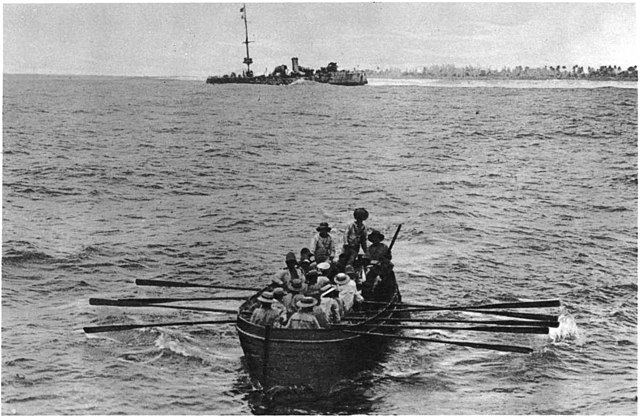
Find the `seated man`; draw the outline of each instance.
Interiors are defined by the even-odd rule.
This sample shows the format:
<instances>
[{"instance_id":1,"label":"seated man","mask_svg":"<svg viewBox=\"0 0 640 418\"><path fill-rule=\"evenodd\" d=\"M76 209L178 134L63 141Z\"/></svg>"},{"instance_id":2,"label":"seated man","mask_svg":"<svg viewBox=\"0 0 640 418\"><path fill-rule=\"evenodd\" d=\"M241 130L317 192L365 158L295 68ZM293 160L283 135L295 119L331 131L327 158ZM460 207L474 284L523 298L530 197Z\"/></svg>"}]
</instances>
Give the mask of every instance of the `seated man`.
<instances>
[{"instance_id":1,"label":"seated man","mask_svg":"<svg viewBox=\"0 0 640 418\"><path fill-rule=\"evenodd\" d=\"M355 283L346 273L340 273L336 275L334 282L339 293L339 298L342 302L344 306L344 312L349 313L355 305L353 304L361 304L364 300Z\"/></svg>"},{"instance_id":2,"label":"seated man","mask_svg":"<svg viewBox=\"0 0 640 418\"><path fill-rule=\"evenodd\" d=\"M265 326L273 326L278 320L282 312L278 309L273 308L272 304L274 303L273 293L269 291L265 291L257 299L261 302L261 306L255 309L251 317L250 322L258 325Z\"/></svg>"},{"instance_id":3,"label":"seated man","mask_svg":"<svg viewBox=\"0 0 640 418\"><path fill-rule=\"evenodd\" d=\"M316 299L309 296L307 296L299 300L298 300L296 304L300 311L294 313L289 320L286 326L287 328L296 329L319 329L320 327L318 321L314 315L312 310L316 303Z\"/></svg>"},{"instance_id":4,"label":"seated man","mask_svg":"<svg viewBox=\"0 0 640 418\"><path fill-rule=\"evenodd\" d=\"M366 253L372 262L377 261L383 263L389 262L392 258L392 256L388 246L382 242L385 238L383 234L377 230L373 230L368 236L368 240L372 243L367 249Z\"/></svg>"}]
</instances>

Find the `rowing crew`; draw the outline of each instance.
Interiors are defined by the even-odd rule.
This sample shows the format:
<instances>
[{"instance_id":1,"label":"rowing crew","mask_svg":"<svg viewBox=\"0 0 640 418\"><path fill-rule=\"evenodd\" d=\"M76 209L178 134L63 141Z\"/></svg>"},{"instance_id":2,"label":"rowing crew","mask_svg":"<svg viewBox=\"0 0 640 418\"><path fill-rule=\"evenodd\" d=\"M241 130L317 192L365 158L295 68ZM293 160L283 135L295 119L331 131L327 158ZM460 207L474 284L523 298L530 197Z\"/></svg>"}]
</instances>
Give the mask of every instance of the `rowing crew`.
<instances>
[{"instance_id":1,"label":"rowing crew","mask_svg":"<svg viewBox=\"0 0 640 418\"><path fill-rule=\"evenodd\" d=\"M286 288L290 291L286 292L282 287L276 287L271 290L265 290L257 299L261 304L253 312L250 321L255 324L277 328L310 329L327 328L334 324L339 323L346 313L351 311L356 303L361 303L363 299L351 278L342 272L335 276L335 284L330 283L326 277L322 277L323 286L318 289L311 289L299 279L293 279ZM279 284L275 278L272 284Z\"/></svg>"}]
</instances>

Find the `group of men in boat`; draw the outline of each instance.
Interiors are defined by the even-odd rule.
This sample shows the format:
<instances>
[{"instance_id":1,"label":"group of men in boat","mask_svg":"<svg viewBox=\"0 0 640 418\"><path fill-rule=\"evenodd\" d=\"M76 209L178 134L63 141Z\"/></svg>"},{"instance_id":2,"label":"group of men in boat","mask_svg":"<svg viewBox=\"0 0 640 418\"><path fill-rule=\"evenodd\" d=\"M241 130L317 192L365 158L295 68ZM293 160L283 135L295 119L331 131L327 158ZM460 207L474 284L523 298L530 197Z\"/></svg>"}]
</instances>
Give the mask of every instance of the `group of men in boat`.
<instances>
[{"instance_id":1,"label":"group of men in boat","mask_svg":"<svg viewBox=\"0 0 640 418\"><path fill-rule=\"evenodd\" d=\"M286 267L272 278L272 282L257 299L259 303L253 311L250 321L255 324L277 328L308 329L327 328L339 323L352 311L366 309L367 301L386 301L396 290L395 276L392 271L391 252L388 246L382 242L385 237L381 232L374 230L367 234L367 229L363 222L370 216L365 208L359 208L354 211L354 221L347 226L344 236L343 250L336 260L335 242L330 234L331 228L326 222L320 223L311 242L310 248L302 248L299 261L293 252L289 252L285 258ZM364 254L358 254L361 248Z\"/></svg>"}]
</instances>

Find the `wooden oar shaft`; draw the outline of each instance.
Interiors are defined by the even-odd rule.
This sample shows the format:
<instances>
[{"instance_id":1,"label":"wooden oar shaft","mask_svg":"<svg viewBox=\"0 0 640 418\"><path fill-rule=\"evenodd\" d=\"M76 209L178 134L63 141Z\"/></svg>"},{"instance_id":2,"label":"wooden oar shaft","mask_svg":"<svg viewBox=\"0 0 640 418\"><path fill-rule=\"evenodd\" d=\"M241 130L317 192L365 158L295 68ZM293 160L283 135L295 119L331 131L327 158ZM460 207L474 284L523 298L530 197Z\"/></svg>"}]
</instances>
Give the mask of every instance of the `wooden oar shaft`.
<instances>
[{"instance_id":1,"label":"wooden oar shaft","mask_svg":"<svg viewBox=\"0 0 640 418\"><path fill-rule=\"evenodd\" d=\"M553 300L523 301L519 302L509 302L478 305L458 306L436 306L421 304L403 303L400 305L404 308L421 308L427 310L457 310L480 309L507 309L530 308L539 308L558 307L562 305L559 300L555 299ZM372 304L377 304L377 302L369 302L365 301L365 303Z\"/></svg>"},{"instance_id":2,"label":"wooden oar shaft","mask_svg":"<svg viewBox=\"0 0 640 418\"><path fill-rule=\"evenodd\" d=\"M412 323L460 323L483 324L488 324L510 326L530 326L549 327L551 328L560 326L558 321L541 321L519 320L475 320L453 319L440 319L418 318L410 318L406 319L398 318L386 318L383 322ZM363 320L367 318L363 317L356 317L351 316L343 318L347 320Z\"/></svg>"},{"instance_id":3,"label":"wooden oar shaft","mask_svg":"<svg viewBox=\"0 0 640 418\"><path fill-rule=\"evenodd\" d=\"M467 331L484 332L509 333L530 334L549 334L549 327L538 327L530 326L522 327L518 326L514 327L498 326L475 326L465 327L443 326L413 325L380 324L379 324L366 324L365 326L386 329L410 329L433 330Z\"/></svg>"},{"instance_id":4,"label":"wooden oar shaft","mask_svg":"<svg viewBox=\"0 0 640 418\"><path fill-rule=\"evenodd\" d=\"M96 333L118 331L122 331L143 328L151 327L174 326L187 326L198 325L221 324L235 323L236 321L232 319L226 320L195 321L185 322L172 322L168 323L146 324L130 324L114 325L96 326L84 327L83 329L85 333Z\"/></svg>"},{"instance_id":5,"label":"wooden oar shaft","mask_svg":"<svg viewBox=\"0 0 640 418\"><path fill-rule=\"evenodd\" d=\"M196 311L209 312L228 313L237 314L239 311L231 309L215 308L206 308L202 307L182 306L166 305L158 304L146 304L120 305L118 304L108 303L104 305L112 306L116 306L123 307L123 306L130 307L141 307L158 308L162 308L182 310L187 310Z\"/></svg>"},{"instance_id":6,"label":"wooden oar shaft","mask_svg":"<svg viewBox=\"0 0 640 418\"><path fill-rule=\"evenodd\" d=\"M179 282L159 280L145 279L136 279L135 283L136 285L147 286L175 287L181 287L188 288L193 287L218 289L235 290L258 291L261 289L250 287L239 286L221 285L209 285L190 283Z\"/></svg>"},{"instance_id":7,"label":"wooden oar shaft","mask_svg":"<svg viewBox=\"0 0 640 418\"><path fill-rule=\"evenodd\" d=\"M228 300L233 300L246 299L246 296L222 296L220 297L187 298L149 298L127 299L113 299L91 298L89 300L89 305L116 306L144 306L152 304L192 301L205 301Z\"/></svg>"},{"instance_id":8,"label":"wooden oar shaft","mask_svg":"<svg viewBox=\"0 0 640 418\"><path fill-rule=\"evenodd\" d=\"M372 333L346 330L343 332L363 335L367 335L391 338L404 340L419 341L435 343L448 344L476 348L508 352L526 353L528 354L533 352L533 348L528 347L507 345L470 342L446 340L442 340L420 337L413 337L390 334L378 333Z\"/></svg>"},{"instance_id":9,"label":"wooden oar shaft","mask_svg":"<svg viewBox=\"0 0 640 418\"><path fill-rule=\"evenodd\" d=\"M557 321L557 316L552 315L536 314L514 312L500 311L486 311L478 310L466 309L460 311L466 312L481 313L487 315L503 316L517 318L527 319L541 321ZM433 311L433 309L416 308L410 308L408 309L396 309L392 312L399 313L413 313L422 312Z\"/></svg>"}]
</instances>

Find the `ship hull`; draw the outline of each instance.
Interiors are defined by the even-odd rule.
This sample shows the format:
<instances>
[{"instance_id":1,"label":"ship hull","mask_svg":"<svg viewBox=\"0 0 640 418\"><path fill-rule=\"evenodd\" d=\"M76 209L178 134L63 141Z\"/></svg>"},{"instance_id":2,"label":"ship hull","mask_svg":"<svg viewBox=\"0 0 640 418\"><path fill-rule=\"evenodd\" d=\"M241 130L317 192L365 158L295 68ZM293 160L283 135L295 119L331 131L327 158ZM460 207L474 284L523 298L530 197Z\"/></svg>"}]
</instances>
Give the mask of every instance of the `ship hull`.
<instances>
[{"instance_id":1,"label":"ship hull","mask_svg":"<svg viewBox=\"0 0 640 418\"><path fill-rule=\"evenodd\" d=\"M353 71L338 71L321 74L317 74L313 76L268 76L246 77L212 76L207 78L206 83L211 84L241 84L264 85L288 85L299 80L314 81L320 83L344 86L362 86L368 83L367 78L365 73L361 71L351 72Z\"/></svg>"}]
</instances>

